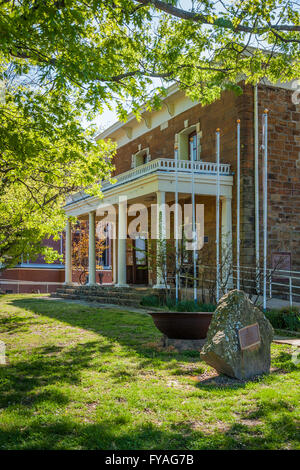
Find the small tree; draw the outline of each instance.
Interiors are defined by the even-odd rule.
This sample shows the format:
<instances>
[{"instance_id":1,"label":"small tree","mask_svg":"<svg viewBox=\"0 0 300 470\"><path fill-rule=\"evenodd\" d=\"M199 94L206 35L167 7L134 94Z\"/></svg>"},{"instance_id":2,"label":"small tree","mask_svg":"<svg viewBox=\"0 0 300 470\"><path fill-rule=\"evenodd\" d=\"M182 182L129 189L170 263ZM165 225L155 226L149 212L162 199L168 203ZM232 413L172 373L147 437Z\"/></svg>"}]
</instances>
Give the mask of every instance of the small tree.
<instances>
[{"instance_id":1,"label":"small tree","mask_svg":"<svg viewBox=\"0 0 300 470\"><path fill-rule=\"evenodd\" d=\"M147 269L155 276L159 276L163 283L165 289L167 294L169 284L175 276L174 268L176 264L176 252L174 246L174 240L154 239L149 239L147 245L147 250L145 253L145 258L148 264ZM170 267L174 267L173 268L170 273Z\"/></svg>"},{"instance_id":2,"label":"small tree","mask_svg":"<svg viewBox=\"0 0 300 470\"><path fill-rule=\"evenodd\" d=\"M89 235L87 226L87 222L81 222L77 225L75 233L73 237L72 246L72 263L73 267L79 274L79 280L80 284L85 284L89 270L89 262L88 257L89 251ZM96 252L96 269L100 270L103 269L103 265L100 262L103 252L107 248L105 239L101 239L96 236L95 248Z\"/></svg>"},{"instance_id":3,"label":"small tree","mask_svg":"<svg viewBox=\"0 0 300 470\"><path fill-rule=\"evenodd\" d=\"M190 272L191 270L191 261L192 251L186 249L186 240L183 234L183 240L179 240L177 252L175 239L148 239L147 248L144 252L145 260L145 267L140 266L140 269L148 269L152 274L155 277L159 276L162 281L165 290L166 298L170 295L170 291L169 287L174 287L175 285L176 274L185 279L186 287L192 282L193 278Z\"/></svg>"},{"instance_id":4,"label":"small tree","mask_svg":"<svg viewBox=\"0 0 300 470\"><path fill-rule=\"evenodd\" d=\"M193 251L186 248L186 240L183 234L183 238L178 245L177 258L176 264L176 248L174 239L164 240L148 240L148 246L145 252L145 257L148 261L148 266L140 269L147 269L154 274L159 275L164 285L166 298L171 294L169 287L175 287L176 274L178 274L180 279L179 285L181 292L181 297L187 298L188 288L193 286L193 283L196 278L199 295L199 300L204 303L216 304L216 292L217 280L216 257L215 248L212 244L196 251L197 274L195 279L193 271ZM224 240L221 247L219 262L219 296L221 297L236 286L236 279L237 269L233 262L232 244ZM261 258L259 267L252 266L246 267L241 264L240 271L240 288L249 294L250 299L257 305L262 294L262 288L264 275L263 268L263 261ZM273 268L268 268L266 275L266 282L268 286L282 265L282 260L279 260ZM271 266L270 261L268 258L268 266Z\"/></svg>"}]
</instances>

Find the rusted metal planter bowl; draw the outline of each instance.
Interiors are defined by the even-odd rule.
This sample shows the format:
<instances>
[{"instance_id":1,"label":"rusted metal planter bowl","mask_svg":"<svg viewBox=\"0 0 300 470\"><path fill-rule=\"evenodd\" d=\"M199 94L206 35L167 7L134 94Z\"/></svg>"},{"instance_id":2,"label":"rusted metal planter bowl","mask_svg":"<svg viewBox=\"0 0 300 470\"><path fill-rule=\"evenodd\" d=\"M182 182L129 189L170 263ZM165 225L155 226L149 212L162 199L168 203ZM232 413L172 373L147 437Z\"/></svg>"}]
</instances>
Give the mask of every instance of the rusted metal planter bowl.
<instances>
[{"instance_id":1,"label":"rusted metal planter bowl","mask_svg":"<svg viewBox=\"0 0 300 470\"><path fill-rule=\"evenodd\" d=\"M208 329L214 312L147 312L152 316L155 326L170 339L206 339Z\"/></svg>"}]
</instances>

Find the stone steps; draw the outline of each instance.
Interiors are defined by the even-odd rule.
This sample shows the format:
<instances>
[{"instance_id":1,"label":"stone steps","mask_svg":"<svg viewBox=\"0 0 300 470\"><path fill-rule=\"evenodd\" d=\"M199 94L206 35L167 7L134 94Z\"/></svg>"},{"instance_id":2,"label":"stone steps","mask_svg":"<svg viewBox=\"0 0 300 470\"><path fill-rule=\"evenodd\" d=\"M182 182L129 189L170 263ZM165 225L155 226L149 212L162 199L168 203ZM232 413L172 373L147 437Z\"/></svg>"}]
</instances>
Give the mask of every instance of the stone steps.
<instances>
[{"instance_id":1,"label":"stone steps","mask_svg":"<svg viewBox=\"0 0 300 470\"><path fill-rule=\"evenodd\" d=\"M95 286L64 286L57 289L56 293L51 294L51 297L56 297L73 300L82 300L101 303L121 305L135 307L141 307L140 303L144 296L153 294L158 295L162 292L161 291L152 289L147 287L138 287L120 288L112 286L104 286L99 285Z\"/></svg>"},{"instance_id":2,"label":"stone steps","mask_svg":"<svg viewBox=\"0 0 300 470\"><path fill-rule=\"evenodd\" d=\"M55 295L56 297L58 296L71 297L78 297L82 298L87 296L90 297L99 297L125 299L134 299L139 300L145 295L140 295L133 292L127 292L129 293L121 292L95 292L91 291L91 292L86 291L82 292L78 291L68 292L59 292L57 291Z\"/></svg>"}]
</instances>

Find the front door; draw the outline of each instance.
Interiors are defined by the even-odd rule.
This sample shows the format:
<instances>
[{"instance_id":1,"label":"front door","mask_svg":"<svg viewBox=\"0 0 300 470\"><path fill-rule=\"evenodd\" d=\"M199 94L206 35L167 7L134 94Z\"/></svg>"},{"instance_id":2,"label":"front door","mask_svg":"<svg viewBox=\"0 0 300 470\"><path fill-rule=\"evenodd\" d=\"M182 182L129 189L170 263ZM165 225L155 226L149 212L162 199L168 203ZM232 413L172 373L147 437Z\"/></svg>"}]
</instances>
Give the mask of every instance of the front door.
<instances>
[{"instance_id":1,"label":"front door","mask_svg":"<svg viewBox=\"0 0 300 470\"><path fill-rule=\"evenodd\" d=\"M146 249L147 247L145 238L140 237L135 239L133 244L134 248L133 253L133 259L134 263L133 270L134 284L148 284L148 279L147 258L147 254Z\"/></svg>"},{"instance_id":2,"label":"front door","mask_svg":"<svg viewBox=\"0 0 300 470\"><path fill-rule=\"evenodd\" d=\"M146 250L147 247L145 238L140 237L135 239L127 239L127 283L130 284L147 285L148 283L147 255Z\"/></svg>"}]
</instances>

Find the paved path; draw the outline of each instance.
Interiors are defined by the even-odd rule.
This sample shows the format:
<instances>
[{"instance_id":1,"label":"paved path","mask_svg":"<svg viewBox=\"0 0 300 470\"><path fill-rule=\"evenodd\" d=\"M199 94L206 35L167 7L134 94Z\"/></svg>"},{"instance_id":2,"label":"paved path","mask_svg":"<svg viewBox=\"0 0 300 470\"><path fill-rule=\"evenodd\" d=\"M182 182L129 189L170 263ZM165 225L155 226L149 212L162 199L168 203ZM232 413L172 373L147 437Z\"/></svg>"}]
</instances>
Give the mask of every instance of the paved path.
<instances>
[{"instance_id":1,"label":"paved path","mask_svg":"<svg viewBox=\"0 0 300 470\"><path fill-rule=\"evenodd\" d=\"M284 307L289 307L289 301L275 298L270 298L272 299L267 299L266 305L267 303L267 308L272 309L280 309ZM300 308L300 303L298 302L293 302L293 307L297 307ZM263 298L261 295L259 298L259 303L262 304L263 304Z\"/></svg>"},{"instance_id":2,"label":"paved path","mask_svg":"<svg viewBox=\"0 0 300 470\"><path fill-rule=\"evenodd\" d=\"M275 336L273 342L279 344L284 344L291 345L296 347L300 347L300 339L298 338L287 337L281 336Z\"/></svg>"}]
</instances>

